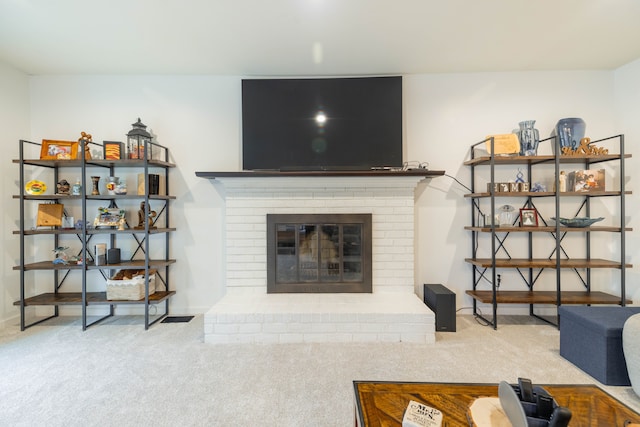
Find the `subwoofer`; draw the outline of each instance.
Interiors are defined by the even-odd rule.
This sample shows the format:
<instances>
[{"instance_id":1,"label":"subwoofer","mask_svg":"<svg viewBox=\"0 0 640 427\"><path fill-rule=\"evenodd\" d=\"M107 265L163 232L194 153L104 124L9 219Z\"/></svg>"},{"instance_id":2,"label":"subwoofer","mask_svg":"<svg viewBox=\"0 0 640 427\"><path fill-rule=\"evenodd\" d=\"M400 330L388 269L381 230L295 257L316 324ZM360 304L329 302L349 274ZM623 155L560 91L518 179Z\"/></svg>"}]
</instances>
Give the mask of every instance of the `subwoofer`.
<instances>
[{"instance_id":1,"label":"subwoofer","mask_svg":"<svg viewBox=\"0 0 640 427\"><path fill-rule=\"evenodd\" d=\"M446 332L456 332L456 294L441 284L423 284L423 301L435 314L436 319L435 326L435 331Z\"/></svg>"}]
</instances>

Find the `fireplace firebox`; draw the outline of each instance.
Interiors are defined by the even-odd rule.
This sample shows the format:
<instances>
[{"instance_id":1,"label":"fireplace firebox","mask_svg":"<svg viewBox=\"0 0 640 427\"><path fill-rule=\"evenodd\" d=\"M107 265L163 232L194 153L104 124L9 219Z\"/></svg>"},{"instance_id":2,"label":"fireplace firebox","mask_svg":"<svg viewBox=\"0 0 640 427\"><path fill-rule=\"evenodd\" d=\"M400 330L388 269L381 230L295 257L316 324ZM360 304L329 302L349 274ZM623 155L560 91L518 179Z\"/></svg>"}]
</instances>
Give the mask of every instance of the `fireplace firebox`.
<instances>
[{"instance_id":1,"label":"fireplace firebox","mask_svg":"<svg viewBox=\"0 0 640 427\"><path fill-rule=\"evenodd\" d=\"M372 293L371 254L371 214L267 214L267 293Z\"/></svg>"}]
</instances>

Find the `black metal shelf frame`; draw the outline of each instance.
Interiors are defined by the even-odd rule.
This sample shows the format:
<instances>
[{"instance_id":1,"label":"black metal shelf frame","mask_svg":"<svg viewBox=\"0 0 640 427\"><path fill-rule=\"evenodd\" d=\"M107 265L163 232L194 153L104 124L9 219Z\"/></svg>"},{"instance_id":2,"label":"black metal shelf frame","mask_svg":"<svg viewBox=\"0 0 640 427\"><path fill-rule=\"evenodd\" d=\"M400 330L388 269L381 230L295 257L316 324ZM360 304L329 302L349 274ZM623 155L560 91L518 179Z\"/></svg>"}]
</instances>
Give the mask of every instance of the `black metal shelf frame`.
<instances>
[{"instance_id":1,"label":"black metal shelf frame","mask_svg":"<svg viewBox=\"0 0 640 427\"><path fill-rule=\"evenodd\" d=\"M149 272L151 268L149 255L150 251L150 235L155 234L151 228L163 217L164 226L161 232L164 236L164 261L162 268L163 272L156 270L156 278L168 292L170 287L169 277L170 232L175 229L169 227L170 221L169 201L176 197L169 196L170 192L168 175L169 169L175 165L169 162L168 147L152 142L144 142L144 153L151 153L153 148L160 153L160 159L149 159L146 154L140 161L87 159L80 153L78 160L43 160L27 159L25 154L27 147L33 150L42 144L25 140L19 140L19 160L14 162L19 163L20 209L19 227L20 245L19 269L20 273L20 298L19 305L22 330L59 316L59 307L53 303L53 315L27 323L26 315L26 282L25 253L27 246L25 236L37 234L49 234L53 236L54 248L60 246L60 234L75 234L81 242L82 247L78 255L82 257L83 262L79 269L81 272L81 292L82 322L83 330L114 315L118 301L108 302L110 312L89 323L87 309L90 304L87 298L87 271L94 268L91 264L96 256L89 247L90 240L97 234L103 234L101 229L99 233L94 229L87 229L87 200L110 200L109 207L117 207L117 200L137 198L145 201L145 217L148 218L151 211L149 200L162 201L163 205L153 221L145 221L145 229L105 230L109 237L109 247L116 247L117 235L130 234L138 245L130 258L131 262L140 251L143 255L143 268L146 272L145 287L145 298L137 303L144 304L144 318L145 329L169 315L169 298L164 298L164 312L150 320L150 306L158 304L149 301ZM149 177L150 168L161 168L165 176L164 192L167 196L155 196L149 194L149 179L145 178L145 189L143 195L93 197L87 194L87 168L107 168L110 176L114 176L115 170L120 167L133 167L141 169L145 177ZM56 201L74 199L80 200L83 221L81 229L63 233L57 230L47 233L27 233L25 227L25 200L46 200ZM26 195L25 190L25 165L53 169L53 182L59 182L59 168L79 168L82 191L81 195L77 197L57 195L40 198ZM54 294L58 295L69 274L77 269L52 268ZM105 280L107 279L105 269L98 269ZM101 147L100 144L91 141L88 143ZM130 305L136 302L126 301Z\"/></svg>"},{"instance_id":2,"label":"black metal shelf frame","mask_svg":"<svg viewBox=\"0 0 640 427\"><path fill-rule=\"evenodd\" d=\"M555 218L560 218L561 194L557 189L561 163L583 164L587 170L594 164L615 161L619 161L619 181L620 191L600 194L581 193L583 200L575 214L589 217L591 213L591 201L592 197L615 196L620 197L620 306L626 305L626 226L625 198L628 193L625 187L625 150L624 135L620 134L590 142L593 144L618 139L619 154L602 158L583 156L574 159L562 158L559 142L555 136L541 140L540 143L550 141L554 146L554 154L551 158L537 159L520 159L511 163L507 160L496 161L494 146L495 142L493 136L471 145L469 165L471 169L471 192L472 258L477 257L479 235L483 232L477 229L488 226L479 222L483 216L479 200L481 196L476 196L476 167L483 166L489 167L490 183L495 183L495 170L497 165L526 164L529 180L533 175L533 167L542 164L549 164L549 159L553 161L556 189L543 197L554 196ZM490 223L492 267L472 266L472 287L475 292L483 279L490 280L493 304L491 319L479 311L477 299L473 298L473 314L497 329L497 297L499 277L496 265L496 257L502 250L508 259L512 259L504 243L511 233L495 225L496 204L495 199L505 194L497 195L494 185L489 185L489 191L491 223ZM549 261L555 257L556 287L556 306L562 305L561 294L561 260L570 258L561 244L568 232L561 230L561 223L555 220L555 230L548 233L555 241L555 247L548 257ZM529 290L533 289L545 268L530 268L522 269L518 267L517 271ZM575 266L573 271L580 279L586 291L591 292L591 268L585 268L584 276ZM482 144L490 146L488 162L476 161L476 149ZM585 235L586 258L591 260L591 230L586 230ZM534 304L529 304L529 314L551 324L558 325L558 320L551 320L534 312ZM535 208L535 194L527 193L522 207ZM533 232L529 230L527 242L529 259L533 258ZM545 226L548 226L546 219L539 214ZM491 278L487 279L487 272L490 268ZM504 232L504 236L500 236L499 232Z\"/></svg>"}]
</instances>

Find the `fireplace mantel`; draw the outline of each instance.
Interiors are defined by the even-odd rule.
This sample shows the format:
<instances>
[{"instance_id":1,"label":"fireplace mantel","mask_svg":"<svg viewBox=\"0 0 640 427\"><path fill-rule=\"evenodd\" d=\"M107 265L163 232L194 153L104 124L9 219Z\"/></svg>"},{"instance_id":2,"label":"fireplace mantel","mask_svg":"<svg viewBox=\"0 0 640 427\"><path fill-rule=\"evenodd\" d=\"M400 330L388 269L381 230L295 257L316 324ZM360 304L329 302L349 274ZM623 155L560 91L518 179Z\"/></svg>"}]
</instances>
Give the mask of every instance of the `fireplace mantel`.
<instances>
[{"instance_id":1,"label":"fireplace mantel","mask_svg":"<svg viewBox=\"0 0 640 427\"><path fill-rule=\"evenodd\" d=\"M277 178L290 177L294 178L309 177L383 177L387 178L392 177L422 177L427 178L445 175L445 171L424 169L412 169L410 170L369 170L365 171L343 170L326 170L304 171L248 171L226 172L196 172L196 176L207 179L226 178Z\"/></svg>"}]
</instances>

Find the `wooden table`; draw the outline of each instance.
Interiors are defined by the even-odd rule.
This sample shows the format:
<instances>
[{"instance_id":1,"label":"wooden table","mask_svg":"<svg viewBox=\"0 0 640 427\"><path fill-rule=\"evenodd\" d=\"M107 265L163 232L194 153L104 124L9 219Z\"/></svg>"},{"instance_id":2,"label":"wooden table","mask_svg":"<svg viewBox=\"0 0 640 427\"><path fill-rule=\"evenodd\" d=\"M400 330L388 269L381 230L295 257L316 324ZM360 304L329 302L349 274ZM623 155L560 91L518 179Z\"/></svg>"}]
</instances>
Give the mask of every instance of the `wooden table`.
<instances>
[{"instance_id":1,"label":"wooden table","mask_svg":"<svg viewBox=\"0 0 640 427\"><path fill-rule=\"evenodd\" d=\"M412 383L354 381L355 397L356 427L401 426L404 412L410 400L414 400L438 409L443 413L443 427L468 426L467 410L472 401L479 397L498 396L498 384ZM623 427L627 421L640 423L640 415L595 385L542 385L555 399L559 405L568 407L572 413L570 427L591 426Z\"/></svg>"}]
</instances>

